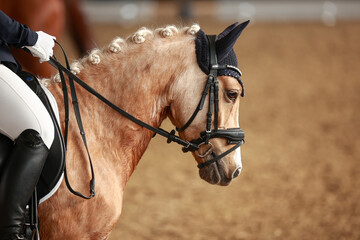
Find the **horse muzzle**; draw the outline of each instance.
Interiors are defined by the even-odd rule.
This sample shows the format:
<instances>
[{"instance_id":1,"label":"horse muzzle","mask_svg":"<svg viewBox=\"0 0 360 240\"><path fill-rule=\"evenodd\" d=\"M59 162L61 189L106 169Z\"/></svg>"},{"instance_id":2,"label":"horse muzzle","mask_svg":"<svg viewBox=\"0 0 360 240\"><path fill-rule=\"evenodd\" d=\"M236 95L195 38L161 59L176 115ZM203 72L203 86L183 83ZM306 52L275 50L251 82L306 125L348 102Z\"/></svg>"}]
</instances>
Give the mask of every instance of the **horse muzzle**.
<instances>
[{"instance_id":1,"label":"horse muzzle","mask_svg":"<svg viewBox=\"0 0 360 240\"><path fill-rule=\"evenodd\" d=\"M224 158L211 164L206 165L200 168L199 169L199 176L204 180L211 184L225 186L229 185L233 179L237 177L241 172L242 168L240 152L240 148L238 148L233 156ZM205 161L208 162L217 156L214 150L208 156L204 157ZM235 162L235 167L233 163L229 163L234 160Z\"/></svg>"}]
</instances>

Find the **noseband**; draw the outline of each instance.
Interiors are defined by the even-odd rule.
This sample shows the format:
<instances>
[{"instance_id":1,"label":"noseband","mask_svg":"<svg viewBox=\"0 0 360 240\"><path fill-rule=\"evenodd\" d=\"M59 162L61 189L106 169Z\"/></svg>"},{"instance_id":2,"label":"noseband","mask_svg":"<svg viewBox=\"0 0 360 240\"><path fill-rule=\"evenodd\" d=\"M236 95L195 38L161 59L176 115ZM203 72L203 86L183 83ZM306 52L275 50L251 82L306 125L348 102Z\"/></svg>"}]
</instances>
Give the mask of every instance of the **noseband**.
<instances>
[{"instance_id":1,"label":"noseband","mask_svg":"<svg viewBox=\"0 0 360 240\"><path fill-rule=\"evenodd\" d=\"M200 137L189 142L193 144L182 148L183 152L193 151L193 152L199 149L201 145L209 145L210 149L206 151L206 153L202 155L197 154L200 157L205 157L212 152L212 144L208 141L212 138L225 138L228 140L228 144L236 144L232 148L208 161L198 164L198 168L202 168L215 162L227 155L243 144L245 135L243 130L239 128L223 129L218 129L219 98L219 90L217 76L218 78L218 70L229 69L236 71L241 77L242 73L238 68L230 65L219 65L217 61L216 46L215 48L216 35L207 35L209 41L210 51L210 72L208 76L206 84L199 103L196 109L190 118L183 126L176 131L181 132L188 128L198 114L198 112L202 110L204 105L206 96L209 94L209 106L207 116L206 128L205 131L200 133ZM241 96L244 97L244 87L241 80L239 80L242 90ZM214 128L212 131L212 118L214 112ZM192 146L196 146L196 148L192 148Z\"/></svg>"}]
</instances>

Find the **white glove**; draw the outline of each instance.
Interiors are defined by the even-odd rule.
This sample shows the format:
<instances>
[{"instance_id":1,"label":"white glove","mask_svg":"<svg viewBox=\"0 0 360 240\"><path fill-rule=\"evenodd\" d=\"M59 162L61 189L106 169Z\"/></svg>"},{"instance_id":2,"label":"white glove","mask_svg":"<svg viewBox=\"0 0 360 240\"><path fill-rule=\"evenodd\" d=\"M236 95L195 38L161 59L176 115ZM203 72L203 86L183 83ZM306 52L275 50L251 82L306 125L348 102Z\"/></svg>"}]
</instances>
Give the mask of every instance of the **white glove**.
<instances>
[{"instance_id":1,"label":"white glove","mask_svg":"<svg viewBox=\"0 0 360 240\"><path fill-rule=\"evenodd\" d=\"M25 46L31 53L34 56L40 58L40 63L47 61L49 61L50 58L53 54L53 48L55 44L54 40L56 39L55 37L43 32L44 31L37 31L38 37L37 41L34 46Z\"/></svg>"}]
</instances>

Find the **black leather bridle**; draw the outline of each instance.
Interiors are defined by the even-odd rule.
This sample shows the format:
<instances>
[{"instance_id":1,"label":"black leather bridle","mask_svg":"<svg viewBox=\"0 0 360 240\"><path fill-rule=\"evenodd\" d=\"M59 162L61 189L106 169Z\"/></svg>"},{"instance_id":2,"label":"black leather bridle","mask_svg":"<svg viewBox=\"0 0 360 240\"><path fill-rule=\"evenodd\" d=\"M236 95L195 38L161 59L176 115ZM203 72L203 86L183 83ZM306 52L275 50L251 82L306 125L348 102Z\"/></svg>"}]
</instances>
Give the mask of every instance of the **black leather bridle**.
<instances>
[{"instance_id":1,"label":"black leather bridle","mask_svg":"<svg viewBox=\"0 0 360 240\"><path fill-rule=\"evenodd\" d=\"M190 118L184 126L176 129L179 133L188 128L199 112L203 108L207 94L209 94L209 106L205 131L200 133L199 138L189 141L184 140L174 134L176 133L175 129L170 132L160 128L156 128L138 119L114 104L84 82L71 72L70 65L63 47L55 40L62 50L65 57L66 67L57 61L56 57L50 57L49 63L53 66L58 69L62 84L65 110L65 144L67 143L69 116L69 101L66 83L64 73L68 76L74 111L83 141L87 151L92 175L90 183L90 194L88 197L72 189L67 178L66 169L65 170L65 177L66 185L72 193L83 198L89 199L95 196L95 178L91 158L87 146L85 134L82 123L74 82L75 82L113 109L125 117L143 127L155 133L167 138L167 143L174 142L183 146L183 152L196 152L204 144L210 145L211 147L204 155L197 154L202 158L210 154L213 146L209 140L213 138L226 138L229 144L236 144L228 150L208 161L198 164L198 168L202 168L211 164L219 160L241 146L244 142L244 132L241 128L218 129L219 97L219 92L217 76L218 76L218 70L225 69L231 69L237 72L241 77L241 71L236 67L228 65L218 65L215 45L216 35L208 35L210 46L210 72L208 76L206 84L199 103L196 109ZM244 96L244 89L242 81L238 80L242 87L242 91L241 96ZM212 116L214 112L214 129L211 129L212 125Z\"/></svg>"},{"instance_id":2,"label":"black leather bridle","mask_svg":"<svg viewBox=\"0 0 360 240\"><path fill-rule=\"evenodd\" d=\"M199 149L200 146L204 144L211 147L202 155L198 154L199 157L205 157L212 152L212 144L208 141L212 138L225 138L228 140L228 144L236 144L227 151L203 163L197 164L200 169L217 161L233 151L244 143L244 139L245 135L243 130L240 128L218 129L219 98L219 90L217 76L218 78L218 70L227 69L227 68L236 71L241 77L242 73L238 68L230 65L219 65L217 61L217 57L215 44L216 40L216 35L206 35L209 41L210 65L210 70L205 87L203 91L202 96L197 107L189 120L185 123L183 127L177 128L177 132L181 132L188 128L204 105L206 97L209 93L209 104L205 131L200 133L200 137L189 142L197 146L197 149L192 149L190 144L189 147L183 147L183 152L191 151L193 152ZM242 88L241 96L244 97L244 87L241 80L238 80ZM212 117L214 114L214 129L211 129L212 125Z\"/></svg>"}]
</instances>

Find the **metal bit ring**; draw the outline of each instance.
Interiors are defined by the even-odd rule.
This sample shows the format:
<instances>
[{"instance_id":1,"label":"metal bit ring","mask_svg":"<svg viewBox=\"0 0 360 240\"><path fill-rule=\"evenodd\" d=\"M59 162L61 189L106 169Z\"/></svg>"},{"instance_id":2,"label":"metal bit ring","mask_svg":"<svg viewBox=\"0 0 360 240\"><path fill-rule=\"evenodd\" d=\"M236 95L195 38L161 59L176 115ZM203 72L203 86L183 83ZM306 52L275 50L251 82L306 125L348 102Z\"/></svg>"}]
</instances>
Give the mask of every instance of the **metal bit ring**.
<instances>
[{"instance_id":1,"label":"metal bit ring","mask_svg":"<svg viewBox=\"0 0 360 240\"><path fill-rule=\"evenodd\" d=\"M197 156L203 158L207 156L212 153L213 147L213 145L210 141L207 145L211 146L210 147L204 154L201 154L197 153ZM202 145L207 144L203 142L204 143L200 143L199 146L200 147Z\"/></svg>"}]
</instances>

